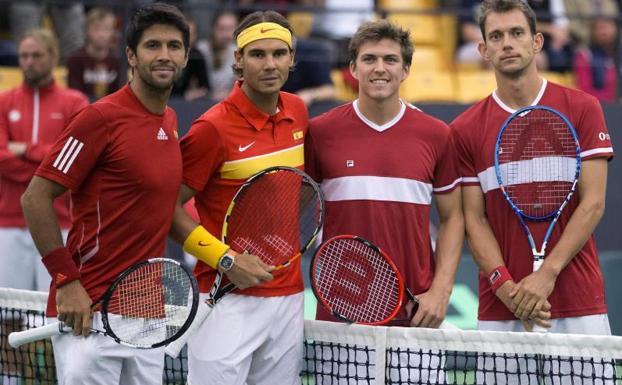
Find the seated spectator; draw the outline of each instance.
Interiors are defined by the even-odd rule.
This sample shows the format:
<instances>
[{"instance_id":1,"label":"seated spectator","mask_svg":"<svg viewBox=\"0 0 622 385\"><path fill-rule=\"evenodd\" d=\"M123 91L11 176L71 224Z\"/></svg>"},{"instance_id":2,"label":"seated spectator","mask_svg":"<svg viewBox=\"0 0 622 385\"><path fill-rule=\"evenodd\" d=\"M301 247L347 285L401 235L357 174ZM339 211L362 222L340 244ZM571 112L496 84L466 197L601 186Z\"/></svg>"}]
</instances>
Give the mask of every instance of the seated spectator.
<instances>
[{"instance_id":1,"label":"seated spectator","mask_svg":"<svg viewBox=\"0 0 622 385\"><path fill-rule=\"evenodd\" d=\"M566 72L572 70L573 48L569 32L569 22L566 16L564 0L529 0L528 2L537 14L538 22L538 31L543 33L545 37L543 51L546 55L546 59L540 57L538 64L538 69L547 71L562 72Z\"/></svg>"},{"instance_id":2,"label":"seated spectator","mask_svg":"<svg viewBox=\"0 0 622 385\"><path fill-rule=\"evenodd\" d=\"M92 9L87 13L86 28L86 45L73 53L67 62L68 76L68 86L81 91L89 96L93 101L118 90L121 84L121 66L119 57L115 49L116 17L111 9L97 7Z\"/></svg>"},{"instance_id":3,"label":"seated spectator","mask_svg":"<svg viewBox=\"0 0 622 385\"><path fill-rule=\"evenodd\" d=\"M590 39L592 19L596 16L607 16L615 18L619 12L618 3L614 0L600 0L596 1L576 0L565 0L564 3L568 17L571 20L569 25L571 37L577 46L582 47L588 47L590 43Z\"/></svg>"},{"instance_id":4,"label":"seated spectator","mask_svg":"<svg viewBox=\"0 0 622 385\"><path fill-rule=\"evenodd\" d=\"M591 34L591 45L587 48L579 50L576 55L574 63L575 75L578 88L594 96L601 101L606 102L613 102L616 100L618 79L615 61L616 45L616 39L618 31L615 18L601 16L594 19L592 23Z\"/></svg>"},{"instance_id":5,"label":"seated spectator","mask_svg":"<svg viewBox=\"0 0 622 385\"><path fill-rule=\"evenodd\" d=\"M197 38L197 25L195 20L187 16L190 35L188 58L187 64L180 77L175 83L172 93L173 96L182 97L187 101L191 101L206 96L209 90L209 84L206 60L201 52L196 48Z\"/></svg>"},{"instance_id":6,"label":"seated spectator","mask_svg":"<svg viewBox=\"0 0 622 385\"><path fill-rule=\"evenodd\" d=\"M201 40L197 42L197 48L203 55L207 64L207 70L210 87L210 97L215 100L222 100L229 94L236 78L232 70L232 66L235 62L234 55L236 49L236 45L233 38L233 33L237 27L239 22L237 15L230 11L225 11L215 16L211 32L207 40Z\"/></svg>"},{"instance_id":7,"label":"seated spectator","mask_svg":"<svg viewBox=\"0 0 622 385\"><path fill-rule=\"evenodd\" d=\"M315 102L334 99L335 95L335 88L330 77L330 73L332 66L330 58L330 48L325 42L313 39L300 39L296 41L295 68L290 72L288 80L283 87L283 91L294 93L301 97L307 106Z\"/></svg>"},{"instance_id":8,"label":"seated spectator","mask_svg":"<svg viewBox=\"0 0 622 385\"><path fill-rule=\"evenodd\" d=\"M482 39L480 28L477 21L479 17L477 13L479 6L479 1L473 0L460 0L458 4L458 20L459 24L458 33L458 47L455 56L455 61L459 68L466 69L482 69L487 66L487 62L485 62L479 53L478 46Z\"/></svg>"}]
</instances>

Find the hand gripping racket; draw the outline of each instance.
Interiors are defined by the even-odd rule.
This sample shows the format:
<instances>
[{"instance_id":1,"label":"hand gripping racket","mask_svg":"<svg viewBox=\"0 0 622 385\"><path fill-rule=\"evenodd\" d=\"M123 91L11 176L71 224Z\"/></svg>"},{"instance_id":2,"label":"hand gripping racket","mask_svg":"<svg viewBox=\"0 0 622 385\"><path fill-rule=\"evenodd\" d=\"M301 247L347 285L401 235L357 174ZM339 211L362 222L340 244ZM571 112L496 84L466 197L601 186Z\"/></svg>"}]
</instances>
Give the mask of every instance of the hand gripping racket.
<instances>
[{"instance_id":1,"label":"hand gripping racket","mask_svg":"<svg viewBox=\"0 0 622 385\"><path fill-rule=\"evenodd\" d=\"M412 315L417 311L418 301L406 287L399 271L389 256L383 251L365 239L352 235L339 235L324 242L314 255L311 265L311 286L316 297L323 307L334 316L346 322L371 325L385 324L395 319L405 302L405 295L415 304Z\"/></svg>"},{"instance_id":2,"label":"hand gripping racket","mask_svg":"<svg viewBox=\"0 0 622 385\"><path fill-rule=\"evenodd\" d=\"M91 329L92 332L106 335L122 345L144 349L160 347L180 337L189 326L197 311L199 296L197 283L191 271L177 261L164 258L153 258L137 264L124 271L109 287L101 298L92 305L92 309L101 311L103 330ZM8 340L15 349L23 344L72 331L60 321L37 328L11 333Z\"/></svg>"},{"instance_id":3,"label":"hand gripping racket","mask_svg":"<svg viewBox=\"0 0 622 385\"><path fill-rule=\"evenodd\" d=\"M324 200L319 186L305 173L297 169L283 166L267 168L250 177L237 191L227 211L223 226L223 241L238 253L249 253L257 256L266 264L276 266L277 270L287 267L303 253L314 241L322 225L324 216ZM166 353L172 357L177 357L190 335L200 326L210 313L212 307L226 294L235 289L235 285L228 283L221 288L222 275L218 274L210 292L208 300L199 306L198 314L192 325L182 338L167 346Z\"/></svg>"},{"instance_id":4,"label":"hand gripping racket","mask_svg":"<svg viewBox=\"0 0 622 385\"><path fill-rule=\"evenodd\" d=\"M516 111L507 119L501 128L496 141L494 157L496 177L501 190L506 200L519 219L521 226L527 237L533 256L533 271L537 271L543 263L547 245L553 229L562 211L571 198L576 189L581 167L580 148L577 134L573 126L563 114L551 108L543 106L529 106ZM534 239L526 221L550 221L541 248L537 249Z\"/></svg>"}]
</instances>

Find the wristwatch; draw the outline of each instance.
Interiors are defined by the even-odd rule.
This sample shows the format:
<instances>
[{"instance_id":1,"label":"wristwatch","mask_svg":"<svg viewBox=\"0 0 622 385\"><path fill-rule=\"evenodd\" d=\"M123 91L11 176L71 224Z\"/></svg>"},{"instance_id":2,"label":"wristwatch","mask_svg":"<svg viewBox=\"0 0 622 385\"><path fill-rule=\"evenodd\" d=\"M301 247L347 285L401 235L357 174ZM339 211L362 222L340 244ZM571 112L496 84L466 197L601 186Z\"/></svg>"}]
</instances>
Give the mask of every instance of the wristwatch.
<instances>
[{"instance_id":1,"label":"wristwatch","mask_svg":"<svg viewBox=\"0 0 622 385\"><path fill-rule=\"evenodd\" d=\"M220 271L226 272L230 270L233 266L235 262L235 257L230 254L226 253L219 259L218 263L218 267Z\"/></svg>"}]
</instances>

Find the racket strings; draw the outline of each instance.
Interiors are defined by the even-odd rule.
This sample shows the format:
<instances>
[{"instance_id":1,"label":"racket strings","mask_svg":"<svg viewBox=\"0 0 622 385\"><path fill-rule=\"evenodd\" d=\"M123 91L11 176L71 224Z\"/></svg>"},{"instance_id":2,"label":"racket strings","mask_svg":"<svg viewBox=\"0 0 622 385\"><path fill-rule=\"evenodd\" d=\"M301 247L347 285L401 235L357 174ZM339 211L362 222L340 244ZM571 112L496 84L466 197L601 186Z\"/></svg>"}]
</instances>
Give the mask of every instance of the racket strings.
<instances>
[{"instance_id":1,"label":"racket strings","mask_svg":"<svg viewBox=\"0 0 622 385\"><path fill-rule=\"evenodd\" d=\"M150 346L170 338L179 331L189 316L192 306L193 292L191 278L180 266L170 263L155 262L143 265L128 275L118 284L108 301L107 308L109 329L122 341L137 346Z\"/></svg>"},{"instance_id":2,"label":"racket strings","mask_svg":"<svg viewBox=\"0 0 622 385\"><path fill-rule=\"evenodd\" d=\"M365 323L375 323L389 319L401 303L400 296L400 284L397 275L392 267L378 251L355 239L341 238L327 244L316 258L314 276L315 285L318 293L335 313L351 321Z\"/></svg>"},{"instance_id":3,"label":"racket strings","mask_svg":"<svg viewBox=\"0 0 622 385\"><path fill-rule=\"evenodd\" d=\"M234 206L227 220L225 239L237 252L246 252L256 255L268 264L279 265L285 263L310 243L320 225L321 207L319 191L306 181L304 176L293 171L280 170L263 174L247 185L234 199Z\"/></svg>"},{"instance_id":4,"label":"racket strings","mask_svg":"<svg viewBox=\"0 0 622 385\"><path fill-rule=\"evenodd\" d=\"M509 197L522 212L531 217L547 217L554 214L565 200L572 189L577 175L577 143L565 121L555 113L545 110L532 110L527 113L512 120L505 128L499 144L498 158L501 170L502 184Z\"/></svg>"}]
</instances>

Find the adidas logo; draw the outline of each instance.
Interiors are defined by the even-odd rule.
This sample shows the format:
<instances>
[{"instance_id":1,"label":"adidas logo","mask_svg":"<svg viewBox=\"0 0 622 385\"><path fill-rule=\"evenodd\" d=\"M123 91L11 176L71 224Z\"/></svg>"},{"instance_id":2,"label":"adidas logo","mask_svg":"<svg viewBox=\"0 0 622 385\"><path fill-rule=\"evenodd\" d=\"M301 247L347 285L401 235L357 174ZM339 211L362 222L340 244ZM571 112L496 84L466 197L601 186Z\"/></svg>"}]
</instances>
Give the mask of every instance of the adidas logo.
<instances>
[{"instance_id":1,"label":"adidas logo","mask_svg":"<svg viewBox=\"0 0 622 385\"><path fill-rule=\"evenodd\" d=\"M157 140L167 140L169 139L162 127L160 127L160 128L157 135Z\"/></svg>"}]
</instances>

